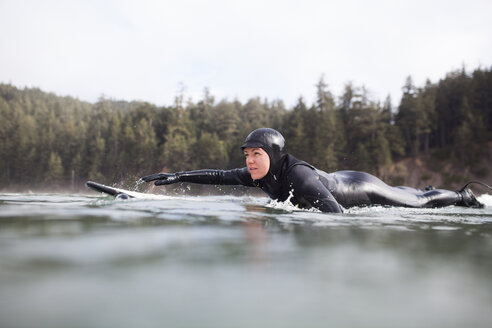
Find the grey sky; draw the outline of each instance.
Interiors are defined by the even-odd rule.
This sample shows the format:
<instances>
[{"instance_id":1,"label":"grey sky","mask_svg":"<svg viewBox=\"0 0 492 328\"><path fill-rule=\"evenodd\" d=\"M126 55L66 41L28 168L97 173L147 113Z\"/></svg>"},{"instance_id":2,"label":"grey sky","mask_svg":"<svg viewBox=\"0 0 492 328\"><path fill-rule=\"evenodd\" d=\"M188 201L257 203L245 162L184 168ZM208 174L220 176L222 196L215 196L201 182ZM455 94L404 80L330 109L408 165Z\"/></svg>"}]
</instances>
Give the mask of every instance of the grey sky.
<instances>
[{"instance_id":1,"label":"grey sky","mask_svg":"<svg viewBox=\"0 0 492 328\"><path fill-rule=\"evenodd\" d=\"M324 1L299 0L295 1L225 1L184 0L180 1L113 1L109 0L91 1L38 1L0 0L0 82L33 87L94 102L102 95L116 99L149 101L158 105L171 105L181 82L186 87L185 93L195 101L201 98L204 87L208 87L217 100L237 98L242 101L255 96L284 100L290 108L301 94L310 104L314 100L315 85L322 74L335 96L339 96L346 82L351 81L356 85L365 85L376 99L382 100L391 93L394 105L398 105L404 80L409 74L420 87L428 77L435 83L448 72L464 65L468 69L492 66L492 0L449 1L414 0L410 1L364 1L360 0Z\"/></svg>"}]
</instances>

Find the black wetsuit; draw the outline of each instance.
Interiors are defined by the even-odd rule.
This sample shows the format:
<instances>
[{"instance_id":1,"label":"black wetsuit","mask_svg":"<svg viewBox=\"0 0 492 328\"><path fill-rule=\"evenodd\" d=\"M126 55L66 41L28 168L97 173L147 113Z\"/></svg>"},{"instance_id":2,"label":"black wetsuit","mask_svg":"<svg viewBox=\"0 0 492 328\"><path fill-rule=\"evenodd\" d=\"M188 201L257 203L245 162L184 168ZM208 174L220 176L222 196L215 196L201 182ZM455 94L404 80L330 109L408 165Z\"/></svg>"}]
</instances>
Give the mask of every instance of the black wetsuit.
<instances>
[{"instance_id":1,"label":"black wetsuit","mask_svg":"<svg viewBox=\"0 0 492 328\"><path fill-rule=\"evenodd\" d=\"M341 171L329 173L319 170L307 163L299 160L286 153L281 159L275 174L270 171L265 177L259 180L253 180L247 168L228 170L203 170L178 173L180 181L206 184L241 185L261 188L270 198L282 201L290 200L291 203L302 208L316 208L324 212L343 212L341 205L346 208L355 206L386 205L422 208L423 207L441 207L456 204L461 200L460 194L453 191L439 189L428 191L423 191L408 187L391 187L376 177L367 173L355 171Z\"/></svg>"}]
</instances>

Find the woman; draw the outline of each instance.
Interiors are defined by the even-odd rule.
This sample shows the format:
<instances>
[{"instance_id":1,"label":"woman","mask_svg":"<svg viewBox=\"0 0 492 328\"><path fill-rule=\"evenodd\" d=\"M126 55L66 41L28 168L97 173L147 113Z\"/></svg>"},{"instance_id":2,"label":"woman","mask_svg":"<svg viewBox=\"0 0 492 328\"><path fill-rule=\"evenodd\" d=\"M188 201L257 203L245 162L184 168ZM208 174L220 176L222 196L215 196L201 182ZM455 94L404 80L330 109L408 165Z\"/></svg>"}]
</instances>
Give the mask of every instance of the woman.
<instances>
[{"instance_id":1,"label":"woman","mask_svg":"<svg viewBox=\"0 0 492 328\"><path fill-rule=\"evenodd\" d=\"M282 201L290 200L291 203L301 208L316 208L324 212L332 212L339 213L343 211L342 207L346 208L356 206L385 205L424 208L422 207L441 207L451 205L474 207L483 207L468 188L464 188L460 191L436 190L423 191L407 187L391 187L379 179L367 173L355 171L341 171L329 173L319 170L307 163L299 160L284 152L285 141L283 137L278 131L268 128L261 128L251 132L242 146L246 162L246 168L227 170L201 170L173 173L160 173L147 176L140 179L146 182L155 181L155 185L166 185L178 182L187 182L205 184L228 185L241 185L261 188L270 198Z\"/></svg>"}]
</instances>

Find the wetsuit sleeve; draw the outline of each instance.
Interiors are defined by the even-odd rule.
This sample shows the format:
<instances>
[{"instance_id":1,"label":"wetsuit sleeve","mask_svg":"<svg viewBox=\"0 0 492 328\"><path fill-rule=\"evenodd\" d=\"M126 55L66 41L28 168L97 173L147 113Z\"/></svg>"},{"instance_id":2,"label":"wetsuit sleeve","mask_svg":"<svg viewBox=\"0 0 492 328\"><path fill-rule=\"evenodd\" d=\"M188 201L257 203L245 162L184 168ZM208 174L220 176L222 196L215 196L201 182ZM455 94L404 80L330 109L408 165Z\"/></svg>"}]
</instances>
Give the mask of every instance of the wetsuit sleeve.
<instances>
[{"instance_id":1,"label":"wetsuit sleeve","mask_svg":"<svg viewBox=\"0 0 492 328\"><path fill-rule=\"evenodd\" d=\"M343 212L341 207L326 186L321 181L315 170L310 167L303 165L295 165L287 175L287 180L289 185L293 191L293 195L296 200L298 200L303 207L313 207L325 212L339 213Z\"/></svg>"},{"instance_id":2,"label":"wetsuit sleeve","mask_svg":"<svg viewBox=\"0 0 492 328\"><path fill-rule=\"evenodd\" d=\"M179 182L186 182L202 184L229 185L234 185L255 186L252 179L250 174L247 168L239 168L241 169L223 170L214 170L210 169L206 170L202 170L188 171L176 173Z\"/></svg>"}]
</instances>

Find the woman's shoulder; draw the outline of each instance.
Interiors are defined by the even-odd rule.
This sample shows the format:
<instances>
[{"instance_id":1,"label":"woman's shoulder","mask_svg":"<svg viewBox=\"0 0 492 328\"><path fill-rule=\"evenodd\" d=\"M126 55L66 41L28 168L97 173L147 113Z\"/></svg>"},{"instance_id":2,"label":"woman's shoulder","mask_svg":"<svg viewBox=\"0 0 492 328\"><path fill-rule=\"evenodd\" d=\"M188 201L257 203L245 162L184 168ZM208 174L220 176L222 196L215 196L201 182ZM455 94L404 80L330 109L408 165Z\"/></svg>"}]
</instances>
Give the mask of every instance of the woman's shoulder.
<instances>
[{"instance_id":1,"label":"woman's shoulder","mask_svg":"<svg viewBox=\"0 0 492 328\"><path fill-rule=\"evenodd\" d=\"M313 175L317 175L317 171L314 166L306 162L299 160L292 156L288 155L291 158L287 159L284 173L283 177L287 180L293 182L298 182L306 179Z\"/></svg>"},{"instance_id":2,"label":"woman's shoulder","mask_svg":"<svg viewBox=\"0 0 492 328\"><path fill-rule=\"evenodd\" d=\"M304 161L300 160L289 154L286 155L285 164L285 172L289 172L293 170L305 170L302 168L308 168L316 172L316 168L312 165Z\"/></svg>"}]
</instances>

